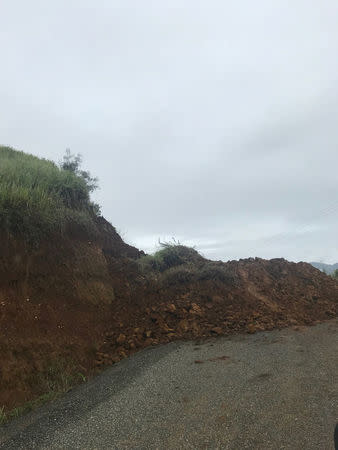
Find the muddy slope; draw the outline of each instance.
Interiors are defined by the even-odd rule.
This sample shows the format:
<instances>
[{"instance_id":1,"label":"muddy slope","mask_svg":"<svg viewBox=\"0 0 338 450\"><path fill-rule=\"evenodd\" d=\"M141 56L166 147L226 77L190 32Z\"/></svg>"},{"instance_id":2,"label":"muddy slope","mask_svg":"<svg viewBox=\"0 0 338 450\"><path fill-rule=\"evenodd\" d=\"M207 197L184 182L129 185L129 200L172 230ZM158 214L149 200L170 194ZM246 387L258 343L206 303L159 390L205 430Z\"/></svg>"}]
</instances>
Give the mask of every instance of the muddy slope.
<instances>
[{"instance_id":1,"label":"muddy slope","mask_svg":"<svg viewBox=\"0 0 338 450\"><path fill-rule=\"evenodd\" d=\"M185 263L160 273L146 274L137 261L144 253L124 243L109 222L101 218L97 220L98 236L90 242L75 231L62 239L46 242L37 250L28 249L23 243L1 236L0 275L0 406L4 406L7 410L55 389L64 389L84 376L92 375L107 365L114 363L143 347L176 339L235 333L239 331L254 332L258 330L302 324L311 324L336 316L338 311L338 283L306 263L290 263L281 259L270 260L254 259L227 262L210 262L197 255Z\"/></svg>"},{"instance_id":2,"label":"muddy slope","mask_svg":"<svg viewBox=\"0 0 338 450\"><path fill-rule=\"evenodd\" d=\"M114 315L113 305L118 293L124 288L118 271L115 275L106 261L117 259L122 267L123 261L139 257L142 253L133 247L125 244L110 224L102 218L98 220L99 233L96 241L92 242L80 237L66 236L62 239L46 242L37 249L28 248L23 242L2 236L0 242L1 253L0 260L0 407L4 406L9 409L41 395L53 389L65 388L72 383L75 374L87 375L92 371L95 355L102 343L104 335Z\"/></svg>"}]
</instances>

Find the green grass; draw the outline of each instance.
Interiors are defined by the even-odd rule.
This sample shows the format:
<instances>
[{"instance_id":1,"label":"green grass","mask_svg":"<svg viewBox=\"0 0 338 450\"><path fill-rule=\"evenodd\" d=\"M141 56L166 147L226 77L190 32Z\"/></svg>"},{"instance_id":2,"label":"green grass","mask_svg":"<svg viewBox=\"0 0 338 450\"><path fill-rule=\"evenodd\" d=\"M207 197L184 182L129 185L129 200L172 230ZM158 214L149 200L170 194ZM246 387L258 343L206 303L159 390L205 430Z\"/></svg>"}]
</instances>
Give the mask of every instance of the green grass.
<instances>
[{"instance_id":1,"label":"green grass","mask_svg":"<svg viewBox=\"0 0 338 450\"><path fill-rule=\"evenodd\" d=\"M208 260L204 258L193 248L182 245L175 241L172 243L160 243L161 248L152 255L147 255L140 258L137 262L143 274L161 287L166 288L171 286L209 281L235 285L236 277L232 269L219 262Z\"/></svg>"},{"instance_id":2,"label":"green grass","mask_svg":"<svg viewBox=\"0 0 338 450\"><path fill-rule=\"evenodd\" d=\"M55 399L64 393L68 392L72 387L80 383L86 382L86 376L80 372L74 372L72 375L69 371L69 365L73 364L73 362L69 360L67 365L67 361L63 359L60 359L55 361L50 362L46 370L36 373L31 380L32 384L39 386L40 389L45 391L36 398L25 403L6 412L4 407L0 407L0 425L4 424L11 420L37 408L38 407Z\"/></svg>"},{"instance_id":3,"label":"green grass","mask_svg":"<svg viewBox=\"0 0 338 450\"><path fill-rule=\"evenodd\" d=\"M58 397L62 392L51 391L47 393L40 396L34 400L26 402L26 403L18 407L13 408L13 409L6 413L3 407L0 410L0 425L3 425L11 420L21 416L52 400Z\"/></svg>"},{"instance_id":4,"label":"green grass","mask_svg":"<svg viewBox=\"0 0 338 450\"><path fill-rule=\"evenodd\" d=\"M4 424L7 420L7 413L6 415L4 407L0 407L0 425Z\"/></svg>"},{"instance_id":5,"label":"green grass","mask_svg":"<svg viewBox=\"0 0 338 450\"><path fill-rule=\"evenodd\" d=\"M152 255L147 255L139 259L138 263L144 272L148 272L152 271L163 272L169 269L188 263L201 263L204 259L194 248L188 247L175 242L171 243L160 243L161 249Z\"/></svg>"},{"instance_id":6,"label":"green grass","mask_svg":"<svg viewBox=\"0 0 338 450\"><path fill-rule=\"evenodd\" d=\"M69 170L62 169L52 161L42 159L8 147L0 147L0 230L24 237L27 241L36 242L52 233L63 233L71 225L76 225L90 234L95 231L93 219L95 215L95 205L91 202L89 192L90 190L84 178Z\"/></svg>"}]
</instances>

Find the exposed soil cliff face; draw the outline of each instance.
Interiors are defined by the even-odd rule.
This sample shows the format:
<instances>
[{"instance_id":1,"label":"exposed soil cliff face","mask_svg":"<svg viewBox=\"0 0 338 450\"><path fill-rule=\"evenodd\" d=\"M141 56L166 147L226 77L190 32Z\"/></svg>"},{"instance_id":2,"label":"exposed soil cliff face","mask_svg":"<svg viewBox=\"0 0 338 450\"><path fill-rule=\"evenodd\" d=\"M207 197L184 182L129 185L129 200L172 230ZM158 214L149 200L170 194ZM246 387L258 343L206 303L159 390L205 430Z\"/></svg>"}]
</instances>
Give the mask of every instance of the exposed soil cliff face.
<instances>
[{"instance_id":1,"label":"exposed soil cliff face","mask_svg":"<svg viewBox=\"0 0 338 450\"><path fill-rule=\"evenodd\" d=\"M58 378L75 380L76 374L89 375L143 347L175 339L221 335L242 331L251 332L285 326L314 323L338 315L338 283L306 263L290 263L281 259L270 260L252 259L224 263L208 261L198 257L180 274L170 270L166 273L148 276L141 269L136 260L144 253L124 243L109 222L101 218L97 220L98 236L91 242L74 232L60 240L46 242L37 249L30 249L21 242L1 236L0 276L0 405L9 409L52 389Z\"/></svg>"},{"instance_id":2,"label":"exposed soil cliff face","mask_svg":"<svg viewBox=\"0 0 338 450\"><path fill-rule=\"evenodd\" d=\"M84 239L66 236L61 240L46 242L37 249L28 248L24 243L6 236L1 236L0 278L0 406L4 405L9 408L49 391L48 380L50 370L58 370L70 378L76 371L86 375L92 370L96 352L102 343L104 334L114 315L115 292L121 292L120 274L111 270L108 261L116 258L122 263L128 257L138 257L142 252L124 243L113 227L103 219L98 219L98 238L94 243Z\"/></svg>"}]
</instances>

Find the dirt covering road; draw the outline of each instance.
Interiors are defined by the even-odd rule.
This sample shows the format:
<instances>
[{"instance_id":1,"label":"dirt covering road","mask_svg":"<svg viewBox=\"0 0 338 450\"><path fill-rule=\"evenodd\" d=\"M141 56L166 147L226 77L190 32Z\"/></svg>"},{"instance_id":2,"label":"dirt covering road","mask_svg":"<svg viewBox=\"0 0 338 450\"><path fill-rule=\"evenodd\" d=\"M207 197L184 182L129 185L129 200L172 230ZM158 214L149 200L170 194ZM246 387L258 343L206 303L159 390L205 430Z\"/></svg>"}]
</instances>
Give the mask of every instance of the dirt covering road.
<instances>
[{"instance_id":1,"label":"dirt covering road","mask_svg":"<svg viewBox=\"0 0 338 450\"><path fill-rule=\"evenodd\" d=\"M146 349L115 365L88 383L78 387L55 402L2 428L0 434L0 449L52 449L56 448L79 449L240 449L333 449L333 431L338 418L338 321L336 319L315 326L228 337L221 337L201 342L178 342L155 348Z\"/></svg>"},{"instance_id":2,"label":"dirt covering road","mask_svg":"<svg viewBox=\"0 0 338 450\"><path fill-rule=\"evenodd\" d=\"M264 331L298 325L308 325L338 317L338 282L305 262L293 263L280 258L269 260L258 258L224 262L206 260L194 249L180 245L169 245L152 256L146 256L140 251L124 243L112 225L102 218L96 218L97 237L91 241L78 230L71 230L60 239L55 236L34 249L20 239L0 234L0 362L0 409L8 416L16 408L49 395L50 391L63 392L73 385L100 372L106 368L147 347L177 341Z\"/></svg>"}]
</instances>

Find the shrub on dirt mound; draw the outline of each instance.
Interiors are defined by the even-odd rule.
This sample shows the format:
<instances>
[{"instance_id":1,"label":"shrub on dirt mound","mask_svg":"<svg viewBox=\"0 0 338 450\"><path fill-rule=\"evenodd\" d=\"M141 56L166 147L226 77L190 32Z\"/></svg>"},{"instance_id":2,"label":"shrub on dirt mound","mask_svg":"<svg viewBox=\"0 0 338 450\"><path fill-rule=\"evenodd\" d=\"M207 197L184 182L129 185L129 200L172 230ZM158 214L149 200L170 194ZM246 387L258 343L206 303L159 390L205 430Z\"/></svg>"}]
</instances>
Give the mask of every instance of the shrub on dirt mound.
<instances>
[{"instance_id":1,"label":"shrub on dirt mound","mask_svg":"<svg viewBox=\"0 0 338 450\"><path fill-rule=\"evenodd\" d=\"M138 263L144 275L152 280L156 279L159 286L163 287L208 281L218 281L235 286L236 282L236 278L234 272L231 267L222 262L210 261L201 256L194 248L185 246L175 242L173 243L160 243L162 248L153 255L147 255L139 259Z\"/></svg>"},{"instance_id":2,"label":"shrub on dirt mound","mask_svg":"<svg viewBox=\"0 0 338 450\"><path fill-rule=\"evenodd\" d=\"M79 175L71 170L66 170L57 166L54 162L39 158L8 147L0 147L0 229L10 234L23 237L27 241L36 243L42 238L56 233L61 234L70 226L76 226L90 235L95 234L96 228L93 219L97 214L97 206L90 201L90 193L91 187L87 182L85 177Z\"/></svg>"},{"instance_id":3,"label":"shrub on dirt mound","mask_svg":"<svg viewBox=\"0 0 338 450\"><path fill-rule=\"evenodd\" d=\"M198 262L190 261L177 266L171 267L160 274L158 280L162 287L194 283L202 282L204 281L219 282L232 285L234 288L236 285L236 279L235 275L231 269L223 263L221 264L201 258Z\"/></svg>"},{"instance_id":4,"label":"shrub on dirt mound","mask_svg":"<svg viewBox=\"0 0 338 450\"><path fill-rule=\"evenodd\" d=\"M147 273L152 271L163 272L171 268L186 264L192 264L197 265L203 263L204 258L193 248L174 243L160 243L161 249L153 255L147 255L140 259L139 263L142 270Z\"/></svg>"}]
</instances>

